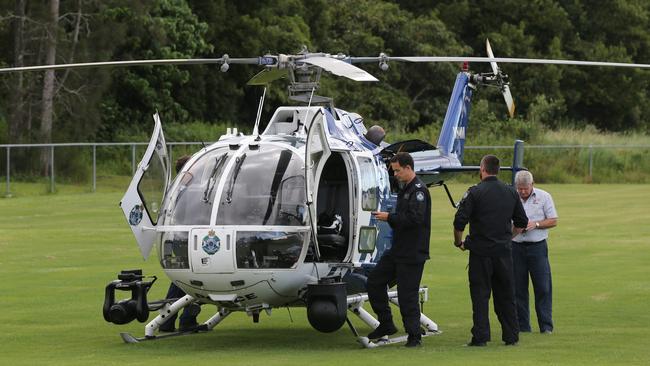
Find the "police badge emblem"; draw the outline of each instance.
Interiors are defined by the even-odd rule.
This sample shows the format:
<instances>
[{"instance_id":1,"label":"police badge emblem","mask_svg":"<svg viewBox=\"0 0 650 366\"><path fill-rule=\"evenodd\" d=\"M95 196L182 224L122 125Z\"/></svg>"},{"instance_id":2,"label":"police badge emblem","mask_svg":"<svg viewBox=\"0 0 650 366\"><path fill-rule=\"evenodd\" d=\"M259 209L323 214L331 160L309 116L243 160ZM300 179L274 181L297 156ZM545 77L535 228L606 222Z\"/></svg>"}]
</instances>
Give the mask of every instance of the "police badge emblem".
<instances>
[{"instance_id":1,"label":"police badge emblem","mask_svg":"<svg viewBox=\"0 0 650 366\"><path fill-rule=\"evenodd\" d=\"M416 193L416 197L417 201L424 201L424 193L419 191Z\"/></svg>"},{"instance_id":2,"label":"police badge emblem","mask_svg":"<svg viewBox=\"0 0 650 366\"><path fill-rule=\"evenodd\" d=\"M128 221L131 226L136 226L141 222L143 215L143 206L139 205L135 205L130 212L129 215Z\"/></svg>"},{"instance_id":3,"label":"police badge emblem","mask_svg":"<svg viewBox=\"0 0 650 366\"><path fill-rule=\"evenodd\" d=\"M212 255L216 253L220 250L220 240L215 234L214 230L210 230L207 236L205 236L202 240L202 248L207 254Z\"/></svg>"}]
</instances>

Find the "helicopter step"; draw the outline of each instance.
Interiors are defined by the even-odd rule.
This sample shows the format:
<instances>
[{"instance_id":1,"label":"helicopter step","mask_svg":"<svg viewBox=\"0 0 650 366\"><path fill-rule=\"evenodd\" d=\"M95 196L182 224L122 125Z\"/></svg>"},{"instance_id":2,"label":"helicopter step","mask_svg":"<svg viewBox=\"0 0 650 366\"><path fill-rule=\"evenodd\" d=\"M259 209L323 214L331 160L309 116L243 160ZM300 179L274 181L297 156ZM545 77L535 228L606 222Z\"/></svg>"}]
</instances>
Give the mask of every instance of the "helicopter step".
<instances>
[{"instance_id":1,"label":"helicopter step","mask_svg":"<svg viewBox=\"0 0 650 366\"><path fill-rule=\"evenodd\" d=\"M373 329L379 327L379 321L375 318L367 311L363 307L364 302L368 300L368 295L366 293L348 296L348 309L365 323ZM374 348L387 345L405 342L408 340L408 336L387 337L383 337L375 341L372 341L366 337L360 335L348 319L348 325L356 337L358 342L365 348ZM438 329L438 325L425 315L420 312L420 323L423 330L422 337L440 334L443 332ZM421 307L428 299L428 287L421 287L419 290ZM388 291L388 296L390 303L399 306L397 291Z\"/></svg>"}]
</instances>

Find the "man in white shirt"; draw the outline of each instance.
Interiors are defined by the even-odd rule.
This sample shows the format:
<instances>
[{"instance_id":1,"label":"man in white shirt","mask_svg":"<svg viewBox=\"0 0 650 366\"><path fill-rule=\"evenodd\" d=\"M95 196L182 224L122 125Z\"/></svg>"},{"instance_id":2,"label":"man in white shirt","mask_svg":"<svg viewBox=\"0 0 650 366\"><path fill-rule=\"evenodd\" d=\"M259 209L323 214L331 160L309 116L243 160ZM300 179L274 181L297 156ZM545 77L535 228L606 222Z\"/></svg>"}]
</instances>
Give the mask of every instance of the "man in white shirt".
<instances>
[{"instance_id":1,"label":"man in white shirt","mask_svg":"<svg viewBox=\"0 0 650 366\"><path fill-rule=\"evenodd\" d=\"M540 332L548 334L553 333L552 308L552 285L547 243L548 229L556 226L558 217L551 195L545 191L535 187L532 174L527 171L521 171L516 174L515 181L516 188L529 220L527 227L523 232L513 238L512 252L515 283L515 291L518 319L521 332L531 332L529 304L529 274L532 281L535 297L535 306Z\"/></svg>"}]
</instances>

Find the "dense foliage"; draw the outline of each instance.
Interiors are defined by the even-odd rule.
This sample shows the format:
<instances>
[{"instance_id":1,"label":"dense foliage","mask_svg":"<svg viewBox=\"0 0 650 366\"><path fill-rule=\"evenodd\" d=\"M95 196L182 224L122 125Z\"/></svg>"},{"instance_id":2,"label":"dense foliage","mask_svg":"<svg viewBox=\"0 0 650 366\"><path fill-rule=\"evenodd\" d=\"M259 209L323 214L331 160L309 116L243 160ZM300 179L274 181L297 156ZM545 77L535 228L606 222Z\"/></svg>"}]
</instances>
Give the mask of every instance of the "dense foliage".
<instances>
[{"instance_id":1,"label":"dense foliage","mask_svg":"<svg viewBox=\"0 0 650 366\"><path fill-rule=\"evenodd\" d=\"M643 0L614 0L596 4L582 0L540 0L525 2L510 0L445 0L434 2L422 0L310 0L228 1L170 0L148 1L112 0L80 0L60 2L56 36L56 63L165 58L220 57L226 53L234 57L248 57L271 53L295 53L305 46L311 50L356 55L452 55L485 56L484 41L489 37L497 56L555 58L650 63L650 3ZM165 121L183 124L197 121L233 125L249 131L255 116L260 89L244 85L258 70L249 66L235 66L223 74L216 65L84 69L56 74L52 136L44 137L37 131L41 121L43 75L36 73L0 75L0 142L89 141L110 141L150 131L150 115L158 109ZM649 132L650 128L650 71L634 69L527 65L501 65L510 76L522 132L527 124L536 124L544 128L595 126L598 130ZM355 111L393 131L407 133L441 123L458 66L449 63L411 65L393 63L386 73L373 64L362 66L381 80L371 85L330 77L322 78L322 94L333 96L338 106ZM48 42L45 29L52 1L0 0L0 44L5 51L0 56L1 66L43 65ZM474 108L471 124L487 132L501 130L508 123L498 90L480 89L477 98L490 108ZM278 104L287 102L285 81L272 84L264 111L266 118ZM479 71L487 71L487 65L471 65Z\"/></svg>"}]
</instances>

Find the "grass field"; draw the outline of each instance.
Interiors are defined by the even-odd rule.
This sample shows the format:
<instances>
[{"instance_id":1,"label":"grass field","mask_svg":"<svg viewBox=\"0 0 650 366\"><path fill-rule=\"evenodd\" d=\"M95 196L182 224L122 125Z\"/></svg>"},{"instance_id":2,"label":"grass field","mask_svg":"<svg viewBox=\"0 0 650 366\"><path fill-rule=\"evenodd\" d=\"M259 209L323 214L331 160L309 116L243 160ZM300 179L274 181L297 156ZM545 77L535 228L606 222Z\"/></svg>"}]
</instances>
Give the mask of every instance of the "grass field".
<instances>
[{"instance_id":1,"label":"grass field","mask_svg":"<svg viewBox=\"0 0 650 366\"><path fill-rule=\"evenodd\" d=\"M309 327L304 309L291 310L292 323L286 309L275 309L271 318L262 313L259 325L243 314L235 314L209 333L133 345L124 344L118 336L120 330L142 335L144 326L136 322L122 327L105 323L101 313L104 287L122 269L143 268L146 273L161 276L149 298L164 296L168 281L155 261L142 262L129 229L117 205L122 192L77 193L61 189L59 194L0 199L0 365L157 365L188 364L237 365L380 365L385 363L440 365L614 365L650 365L650 185L543 185L554 197L561 218L549 241L554 288L554 316L556 331L553 335L523 334L519 346L506 348L500 341L500 329L494 316L492 322L493 342L483 349L472 349L460 346L470 339L471 311L466 272L467 254L452 247L451 223L453 212L441 189L433 189L432 260L428 262L423 281L431 290L426 312L444 331L441 335L424 339L423 348L412 350L397 345L374 350L360 349L347 327L331 334L322 334ZM465 186L452 186L453 195L460 198ZM212 307L205 306L200 319L206 319ZM370 330L352 318L363 334Z\"/></svg>"}]
</instances>

